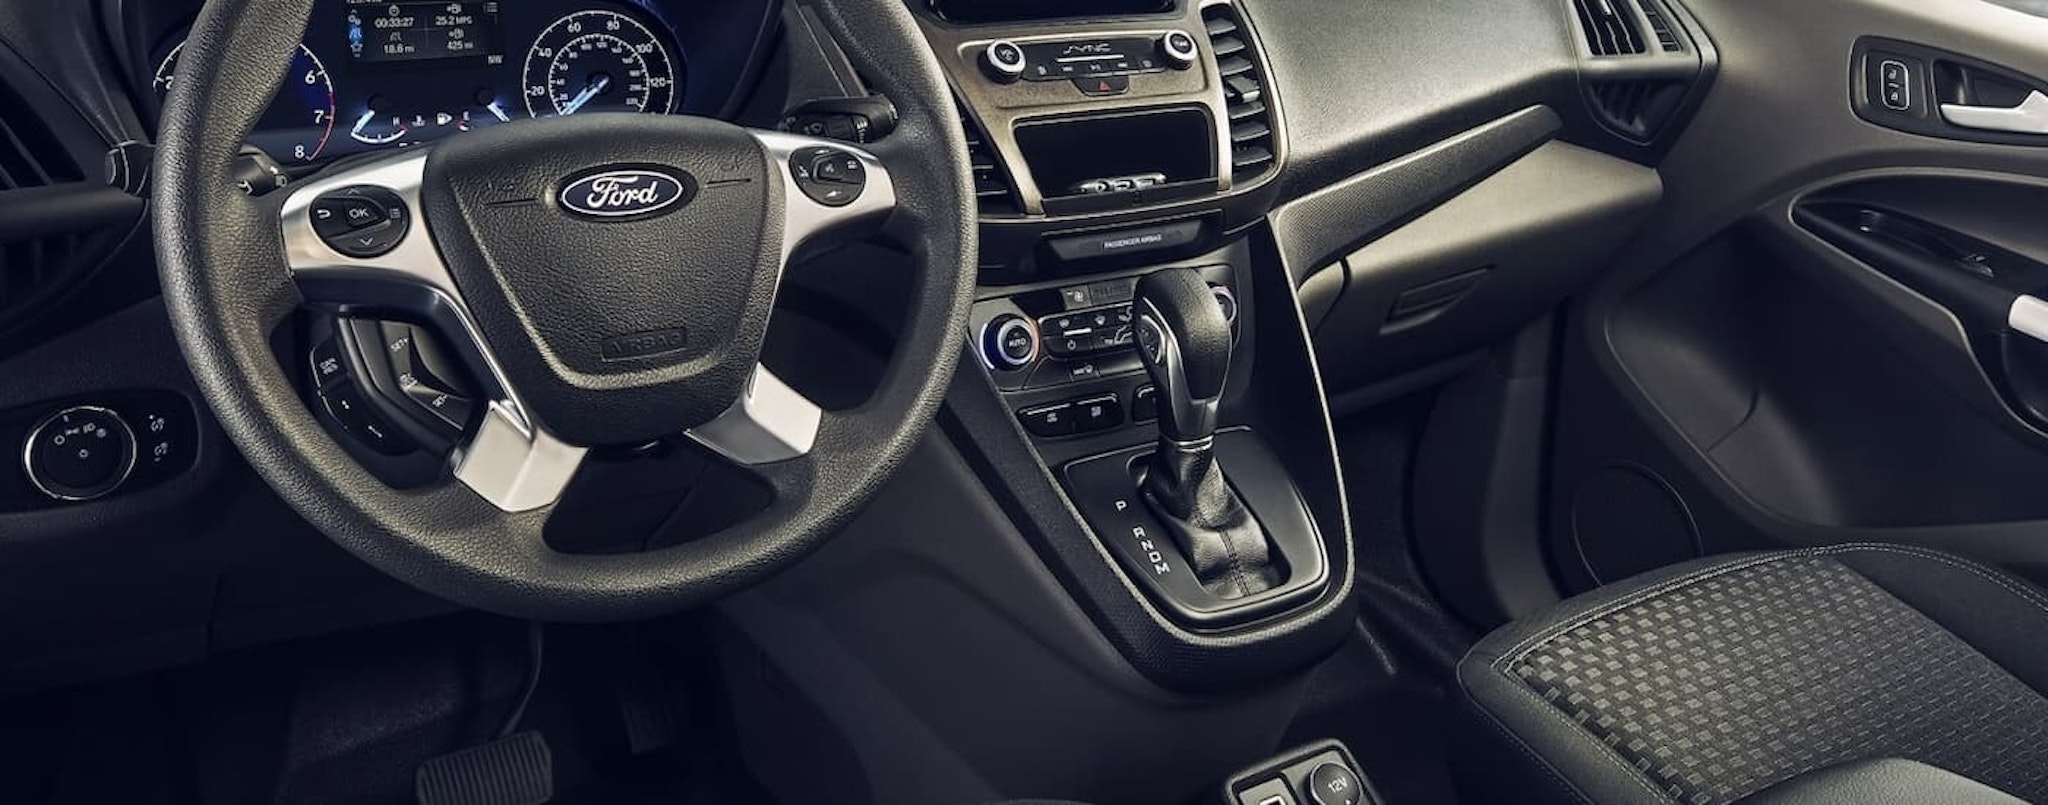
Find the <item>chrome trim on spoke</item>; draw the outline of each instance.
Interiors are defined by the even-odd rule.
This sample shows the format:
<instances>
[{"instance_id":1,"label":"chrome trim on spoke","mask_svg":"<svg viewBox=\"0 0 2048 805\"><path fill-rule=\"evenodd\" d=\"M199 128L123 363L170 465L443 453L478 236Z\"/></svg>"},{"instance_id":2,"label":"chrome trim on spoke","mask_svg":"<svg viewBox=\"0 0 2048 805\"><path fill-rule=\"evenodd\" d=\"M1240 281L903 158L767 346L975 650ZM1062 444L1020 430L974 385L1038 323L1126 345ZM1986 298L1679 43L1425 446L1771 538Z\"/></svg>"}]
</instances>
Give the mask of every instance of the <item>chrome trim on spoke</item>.
<instances>
[{"instance_id":1,"label":"chrome trim on spoke","mask_svg":"<svg viewBox=\"0 0 2048 805\"><path fill-rule=\"evenodd\" d=\"M764 366L757 366L746 390L730 409L712 421L687 432L689 437L739 465L757 465L784 461L807 455L814 445L823 417L823 410L785 383Z\"/></svg>"}]
</instances>

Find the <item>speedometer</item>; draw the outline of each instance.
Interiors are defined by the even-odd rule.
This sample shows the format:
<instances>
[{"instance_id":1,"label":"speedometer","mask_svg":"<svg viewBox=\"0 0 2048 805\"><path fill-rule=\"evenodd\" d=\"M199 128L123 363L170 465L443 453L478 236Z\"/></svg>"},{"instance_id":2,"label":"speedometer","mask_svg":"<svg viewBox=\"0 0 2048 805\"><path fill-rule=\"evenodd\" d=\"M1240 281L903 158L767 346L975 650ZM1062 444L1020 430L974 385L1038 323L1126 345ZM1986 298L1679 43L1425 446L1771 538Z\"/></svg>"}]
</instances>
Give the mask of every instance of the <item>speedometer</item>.
<instances>
[{"instance_id":1,"label":"speedometer","mask_svg":"<svg viewBox=\"0 0 2048 805\"><path fill-rule=\"evenodd\" d=\"M525 63L525 100L530 115L537 117L595 111L670 113L676 104L678 67L655 33L635 19L614 11L590 10L565 16L545 29L528 52Z\"/></svg>"}]
</instances>

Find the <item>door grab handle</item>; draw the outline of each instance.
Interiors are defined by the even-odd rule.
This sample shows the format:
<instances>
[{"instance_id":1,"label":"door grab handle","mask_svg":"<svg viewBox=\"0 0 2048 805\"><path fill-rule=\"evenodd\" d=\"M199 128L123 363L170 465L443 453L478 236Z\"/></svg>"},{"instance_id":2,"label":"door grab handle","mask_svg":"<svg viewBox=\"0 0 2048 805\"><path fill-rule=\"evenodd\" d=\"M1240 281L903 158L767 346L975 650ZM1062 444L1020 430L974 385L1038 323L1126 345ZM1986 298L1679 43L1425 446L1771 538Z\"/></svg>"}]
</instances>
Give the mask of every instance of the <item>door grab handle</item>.
<instances>
[{"instance_id":1,"label":"door grab handle","mask_svg":"<svg viewBox=\"0 0 2048 805\"><path fill-rule=\"evenodd\" d=\"M2013 330L2048 343L2048 303L2031 295L2022 295L2015 300L2009 314L2008 323Z\"/></svg>"},{"instance_id":2,"label":"door grab handle","mask_svg":"<svg viewBox=\"0 0 2048 805\"><path fill-rule=\"evenodd\" d=\"M2048 94L2035 90L2019 106L2009 108L1972 106L1956 104L1941 104L1941 111L1944 118L1953 125L1966 128L2009 133L2048 135Z\"/></svg>"}]
</instances>

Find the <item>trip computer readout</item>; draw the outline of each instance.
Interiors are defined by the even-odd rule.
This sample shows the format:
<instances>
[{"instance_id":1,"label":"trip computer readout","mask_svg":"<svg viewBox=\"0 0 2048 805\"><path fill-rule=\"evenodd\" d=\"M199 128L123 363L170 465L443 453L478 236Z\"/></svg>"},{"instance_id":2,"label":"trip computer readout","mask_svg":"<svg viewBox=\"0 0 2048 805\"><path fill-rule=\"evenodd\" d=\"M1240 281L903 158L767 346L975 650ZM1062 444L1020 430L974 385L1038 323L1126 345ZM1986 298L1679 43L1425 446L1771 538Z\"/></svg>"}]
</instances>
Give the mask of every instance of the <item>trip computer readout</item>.
<instances>
[{"instance_id":1,"label":"trip computer readout","mask_svg":"<svg viewBox=\"0 0 2048 805\"><path fill-rule=\"evenodd\" d=\"M455 60L488 65L503 64L505 47L498 0L463 2L378 2L374 0L348 0L346 4L346 29L352 61L366 66L402 62Z\"/></svg>"}]
</instances>

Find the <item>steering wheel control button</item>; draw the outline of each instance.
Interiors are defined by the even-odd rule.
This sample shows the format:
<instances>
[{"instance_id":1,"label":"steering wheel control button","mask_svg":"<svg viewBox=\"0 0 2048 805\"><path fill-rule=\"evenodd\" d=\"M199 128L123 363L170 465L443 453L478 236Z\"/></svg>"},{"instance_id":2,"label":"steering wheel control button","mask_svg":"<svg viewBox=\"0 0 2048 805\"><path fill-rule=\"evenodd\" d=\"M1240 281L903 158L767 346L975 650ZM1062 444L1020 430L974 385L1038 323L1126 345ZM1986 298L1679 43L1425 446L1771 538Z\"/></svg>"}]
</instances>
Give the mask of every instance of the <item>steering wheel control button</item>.
<instances>
[{"instance_id":1,"label":"steering wheel control button","mask_svg":"<svg viewBox=\"0 0 2048 805\"><path fill-rule=\"evenodd\" d=\"M1009 40L996 40L985 47L982 58L984 68L994 80L1003 83L1015 82L1024 76L1028 65L1028 59L1022 47Z\"/></svg>"},{"instance_id":2,"label":"steering wheel control button","mask_svg":"<svg viewBox=\"0 0 2048 805\"><path fill-rule=\"evenodd\" d=\"M126 421L112 410L94 406L74 406L52 415L32 430L23 450L24 468L30 481L38 490L52 498L64 501L87 501L107 495L121 486L133 471L137 454L135 434Z\"/></svg>"},{"instance_id":3,"label":"steering wheel control button","mask_svg":"<svg viewBox=\"0 0 2048 805\"><path fill-rule=\"evenodd\" d=\"M409 231L410 216L404 201L386 188L359 185L328 192L315 200L309 210L315 232L329 247L346 256L362 259L380 256L394 250Z\"/></svg>"},{"instance_id":4,"label":"steering wheel control button","mask_svg":"<svg viewBox=\"0 0 2048 805\"><path fill-rule=\"evenodd\" d=\"M1036 358L1039 351L1039 332L1027 319L1019 316L1007 314L990 321L984 328L981 350L985 360L991 368L1001 370L1013 370L1025 368Z\"/></svg>"},{"instance_id":5,"label":"steering wheel control button","mask_svg":"<svg viewBox=\"0 0 2048 805\"><path fill-rule=\"evenodd\" d=\"M1073 435L1079 431L1075 417L1075 406L1069 403L1057 404L1024 409L1017 414L1027 431L1039 437L1054 438Z\"/></svg>"},{"instance_id":6,"label":"steering wheel control button","mask_svg":"<svg viewBox=\"0 0 2048 805\"><path fill-rule=\"evenodd\" d=\"M797 150L790 158L790 170L800 191L815 202L830 207L843 207L856 201L864 192L867 182L867 170L860 158L846 151L825 147L811 147Z\"/></svg>"},{"instance_id":7,"label":"steering wheel control button","mask_svg":"<svg viewBox=\"0 0 2048 805\"><path fill-rule=\"evenodd\" d=\"M365 369L367 391L376 396L362 401L380 407L392 417L402 417L414 425L414 435L434 444L456 437L465 429L476 407L456 367L441 352L430 331L404 322L358 319L345 322L346 335Z\"/></svg>"},{"instance_id":8,"label":"steering wheel control button","mask_svg":"<svg viewBox=\"0 0 2048 805\"><path fill-rule=\"evenodd\" d=\"M1311 772L1304 786L1309 799L1316 805L1361 805L1364 795L1364 786L1356 774L1344 765L1333 762L1324 762Z\"/></svg>"},{"instance_id":9,"label":"steering wheel control button","mask_svg":"<svg viewBox=\"0 0 2048 805\"><path fill-rule=\"evenodd\" d=\"M310 352L309 361L316 387L323 388L349 378L349 368L335 339L330 338L323 341Z\"/></svg>"},{"instance_id":10,"label":"steering wheel control button","mask_svg":"<svg viewBox=\"0 0 2048 805\"><path fill-rule=\"evenodd\" d=\"M376 413L355 383L345 382L323 390L319 394L327 413L342 430L367 448L384 455L403 455L414 450L415 444Z\"/></svg>"}]
</instances>

